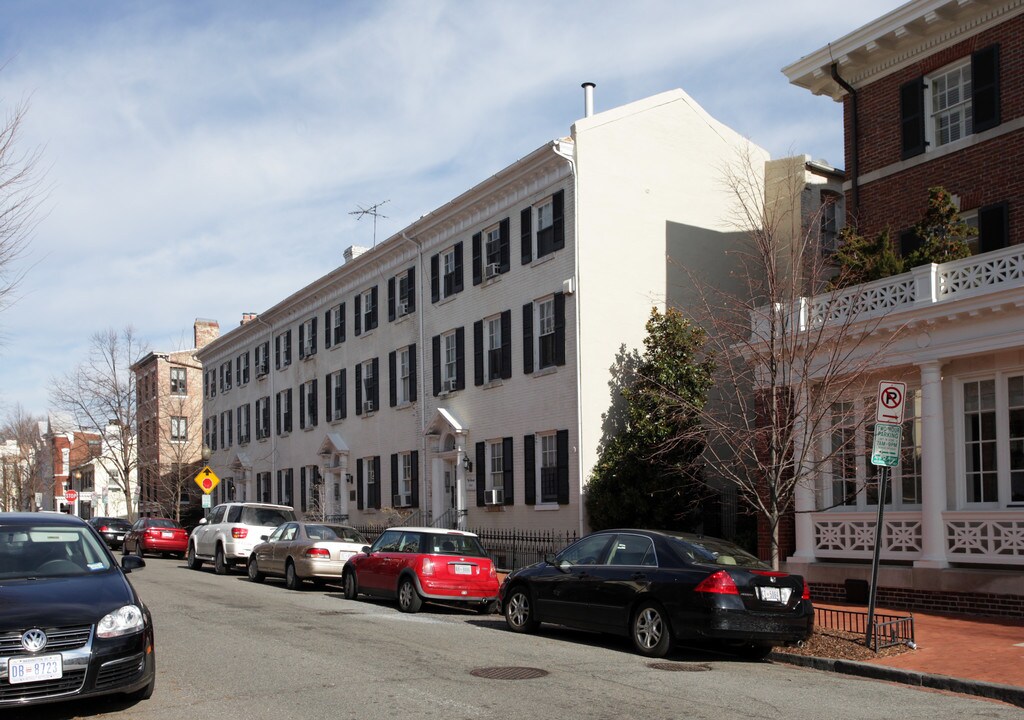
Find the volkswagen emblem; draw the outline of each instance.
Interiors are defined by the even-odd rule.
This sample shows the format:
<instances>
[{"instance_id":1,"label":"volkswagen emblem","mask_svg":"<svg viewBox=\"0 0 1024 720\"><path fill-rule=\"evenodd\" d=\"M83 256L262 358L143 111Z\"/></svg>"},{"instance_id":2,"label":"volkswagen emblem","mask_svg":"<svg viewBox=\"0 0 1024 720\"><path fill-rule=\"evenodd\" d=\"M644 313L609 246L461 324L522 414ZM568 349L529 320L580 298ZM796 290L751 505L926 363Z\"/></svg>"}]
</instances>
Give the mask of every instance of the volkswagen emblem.
<instances>
[{"instance_id":1,"label":"volkswagen emblem","mask_svg":"<svg viewBox=\"0 0 1024 720\"><path fill-rule=\"evenodd\" d=\"M23 633L21 637L21 645L27 651L33 653L41 651L47 645L47 637L44 631L37 628L33 628Z\"/></svg>"}]
</instances>

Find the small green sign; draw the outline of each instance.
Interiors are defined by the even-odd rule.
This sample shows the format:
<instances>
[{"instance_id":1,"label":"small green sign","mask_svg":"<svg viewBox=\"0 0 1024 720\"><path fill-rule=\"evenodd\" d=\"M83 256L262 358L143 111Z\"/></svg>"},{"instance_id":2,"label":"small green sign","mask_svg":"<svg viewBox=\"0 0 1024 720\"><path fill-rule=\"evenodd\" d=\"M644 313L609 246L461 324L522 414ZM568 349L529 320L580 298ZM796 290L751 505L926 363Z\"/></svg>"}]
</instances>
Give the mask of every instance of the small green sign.
<instances>
[{"instance_id":1,"label":"small green sign","mask_svg":"<svg viewBox=\"0 0 1024 720\"><path fill-rule=\"evenodd\" d=\"M207 509L212 508L211 498L210 494L204 494L202 497L202 508Z\"/></svg>"},{"instance_id":2,"label":"small green sign","mask_svg":"<svg viewBox=\"0 0 1024 720\"><path fill-rule=\"evenodd\" d=\"M878 466L896 467L899 463L902 437L902 425L890 423L876 423L874 427L874 434L871 464Z\"/></svg>"}]
</instances>

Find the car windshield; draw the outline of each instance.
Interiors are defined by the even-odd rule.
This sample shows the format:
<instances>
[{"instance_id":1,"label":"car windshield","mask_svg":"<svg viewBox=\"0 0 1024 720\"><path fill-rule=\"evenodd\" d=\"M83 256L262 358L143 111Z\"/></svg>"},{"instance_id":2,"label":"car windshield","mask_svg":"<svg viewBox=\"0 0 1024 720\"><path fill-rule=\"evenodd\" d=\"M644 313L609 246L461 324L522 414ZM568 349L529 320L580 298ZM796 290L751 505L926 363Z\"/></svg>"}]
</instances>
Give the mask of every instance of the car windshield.
<instances>
[{"instance_id":1,"label":"car windshield","mask_svg":"<svg viewBox=\"0 0 1024 720\"><path fill-rule=\"evenodd\" d=\"M477 537L468 535L450 534L430 534L425 536L424 540L427 544L427 548L421 551L436 554L482 557L487 557L487 553L481 545Z\"/></svg>"},{"instance_id":2,"label":"car windshield","mask_svg":"<svg viewBox=\"0 0 1024 720\"><path fill-rule=\"evenodd\" d=\"M693 562L757 569L765 569L769 567L757 558L735 545L726 541L709 537L691 539L671 538L681 552Z\"/></svg>"},{"instance_id":3,"label":"car windshield","mask_svg":"<svg viewBox=\"0 0 1024 720\"><path fill-rule=\"evenodd\" d=\"M294 512L280 508L250 507L244 507L242 511L240 521L242 524L267 527L276 527L286 522L295 521L295 517Z\"/></svg>"},{"instance_id":4,"label":"car windshield","mask_svg":"<svg viewBox=\"0 0 1024 720\"><path fill-rule=\"evenodd\" d=\"M94 535L84 527L53 525L42 523L35 525L0 525L0 579L18 579L86 575L108 570L112 567L110 557Z\"/></svg>"},{"instance_id":5,"label":"car windshield","mask_svg":"<svg viewBox=\"0 0 1024 720\"><path fill-rule=\"evenodd\" d=\"M328 541L338 541L356 543L363 545L369 544L365 537L352 527L333 525L306 525L307 535L312 539Z\"/></svg>"},{"instance_id":6,"label":"car windshield","mask_svg":"<svg viewBox=\"0 0 1024 720\"><path fill-rule=\"evenodd\" d=\"M181 526L177 523L168 519L152 519L148 521L148 527L161 528L180 528Z\"/></svg>"}]
</instances>

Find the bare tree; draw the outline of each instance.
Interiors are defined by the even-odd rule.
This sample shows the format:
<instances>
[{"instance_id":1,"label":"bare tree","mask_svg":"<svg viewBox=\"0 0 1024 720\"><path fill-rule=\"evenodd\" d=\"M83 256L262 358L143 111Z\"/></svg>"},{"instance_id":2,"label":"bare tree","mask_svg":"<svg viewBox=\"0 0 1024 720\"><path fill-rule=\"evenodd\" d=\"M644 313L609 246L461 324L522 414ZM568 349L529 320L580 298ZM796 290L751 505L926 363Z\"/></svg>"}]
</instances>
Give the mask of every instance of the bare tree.
<instances>
[{"instance_id":1,"label":"bare tree","mask_svg":"<svg viewBox=\"0 0 1024 720\"><path fill-rule=\"evenodd\" d=\"M87 360L63 377L51 380L50 399L54 407L64 412L81 428L97 429L103 438L100 456L110 472L112 479L124 493L127 500L129 521L135 518L135 507L131 500L134 491L133 480L138 466L136 424L138 395L132 366L146 351L131 325L122 330L108 329L92 336Z\"/></svg>"},{"instance_id":2,"label":"bare tree","mask_svg":"<svg viewBox=\"0 0 1024 720\"><path fill-rule=\"evenodd\" d=\"M770 536L770 562L778 569L780 523L789 512L811 512L815 508L794 508L794 500L800 485L813 493L817 476L826 468L848 469L854 450L854 437L867 418L850 416L842 402L870 393L866 385L873 357L859 350L870 336L887 335L883 347L894 340L901 330L882 325L886 312L865 293L864 285L827 291L836 272L821 250L818 208L801 210L805 178L796 172L766 187L763 173L748 161L727 172L726 181L735 200L737 241L728 252L729 281L714 284L694 271L683 270L689 281L688 306L681 309L708 330L708 349L717 364L715 385L703 407L673 395L679 414L697 413L706 447L709 477L735 486L743 503L762 519ZM694 439L685 433L667 441L663 453ZM848 432L834 433L836 420Z\"/></svg>"},{"instance_id":3,"label":"bare tree","mask_svg":"<svg viewBox=\"0 0 1024 720\"><path fill-rule=\"evenodd\" d=\"M35 511L35 494L44 490L40 473L40 463L45 449L39 433L40 418L27 414L19 403L7 414L0 429L0 439L3 443L3 449L0 455L0 511Z\"/></svg>"}]
</instances>

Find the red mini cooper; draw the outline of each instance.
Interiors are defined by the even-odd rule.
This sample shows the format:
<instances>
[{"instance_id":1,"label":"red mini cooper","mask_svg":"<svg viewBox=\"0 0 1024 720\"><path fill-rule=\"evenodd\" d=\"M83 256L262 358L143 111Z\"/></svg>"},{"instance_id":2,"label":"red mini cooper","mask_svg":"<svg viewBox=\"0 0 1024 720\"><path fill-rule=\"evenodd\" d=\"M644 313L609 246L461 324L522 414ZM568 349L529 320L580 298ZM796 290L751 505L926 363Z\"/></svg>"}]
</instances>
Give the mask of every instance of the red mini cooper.
<instances>
[{"instance_id":1,"label":"red mini cooper","mask_svg":"<svg viewBox=\"0 0 1024 720\"><path fill-rule=\"evenodd\" d=\"M401 612L416 613L425 601L462 604L485 614L494 611L499 585L493 562L484 550L477 536L468 532L435 528L395 527L384 531L373 544L348 560L342 572L345 598L354 599L360 594L396 599Z\"/></svg>"}]
</instances>

